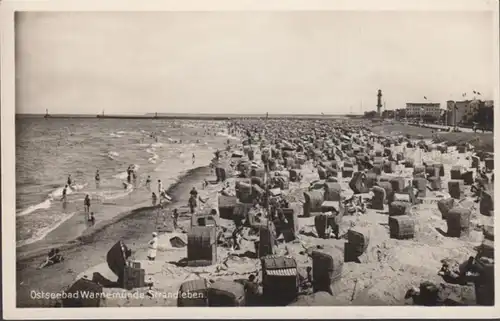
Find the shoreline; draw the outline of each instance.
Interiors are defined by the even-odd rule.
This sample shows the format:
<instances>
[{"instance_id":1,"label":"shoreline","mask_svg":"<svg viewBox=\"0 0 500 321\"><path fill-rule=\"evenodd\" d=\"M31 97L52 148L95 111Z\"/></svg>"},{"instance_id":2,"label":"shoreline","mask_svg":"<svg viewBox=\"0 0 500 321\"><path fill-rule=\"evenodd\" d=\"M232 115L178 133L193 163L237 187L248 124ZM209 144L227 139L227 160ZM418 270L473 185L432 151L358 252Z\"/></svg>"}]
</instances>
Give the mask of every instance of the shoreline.
<instances>
[{"instance_id":1,"label":"shoreline","mask_svg":"<svg viewBox=\"0 0 500 321\"><path fill-rule=\"evenodd\" d=\"M80 221L81 213L75 212L72 215L56 226L42 238L36 241L22 245L16 248L16 260L20 260L29 259L38 256L42 253L46 253L50 248L57 247L62 250L68 249L81 243L87 243L86 239L92 238L93 235L113 224L118 222L123 219L138 212L155 209L159 206L151 206L151 200L144 200L132 205L123 205L107 209L101 204L102 210L107 211L114 211L118 213L108 218L98 222L95 226L89 226L85 227ZM180 173L175 182L168 187L167 194L185 177L190 175L193 171L206 166L200 166ZM53 242L59 238L64 237L64 235L58 235L63 230L70 230L78 235L72 235L58 242Z\"/></svg>"},{"instance_id":2,"label":"shoreline","mask_svg":"<svg viewBox=\"0 0 500 321\"><path fill-rule=\"evenodd\" d=\"M156 217L156 207L151 206L142 208L137 208L117 216L109 222L86 235L80 237L73 242L67 243L60 247L65 261L41 270L36 269L45 258L47 251L40 250L16 259L16 280L17 284L16 303L17 307L49 307L47 303L35 301L30 298L30 290L38 290L48 292L59 292L64 288L70 286L78 275L89 267L106 262L106 254L113 244L120 239L124 240L133 252L140 252L150 237L149 231L156 230L155 221L148 217ZM209 166L203 166L188 171L175 183L170 186L168 190L169 194L172 198L172 202L165 207L164 211L169 212L174 208L183 207L187 202L189 195L189 190L194 186L199 186L203 180L211 175Z\"/></svg>"},{"instance_id":3,"label":"shoreline","mask_svg":"<svg viewBox=\"0 0 500 321\"><path fill-rule=\"evenodd\" d=\"M44 237L44 238L35 242L24 245L17 248L16 261L28 260L45 254L53 247L57 247L61 250L67 250L79 245L89 243L93 241L94 235L100 232L113 224L120 222L128 217L144 211L153 211L159 209L158 205L155 206L151 205L151 200L138 203L133 207L119 213L110 218L97 223L94 227L89 227L83 230L80 235L66 241L62 241L61 243L51 243L45 240L46 238L50 238L51 233L56 232L59 228L64 228L63 224L75 217L79 213L75 213L69 218ZM183 179L191 175L195 175L195 172L206 168L209 166L200 166L187 171L178 177L175 183L171 184L167 190L167 194L171 194L176 189L177 185L181 184ZM35 247L35 249L23 251L23 248L28 248L30 247ZM172 197L172 204L177 201Z\"/></svg>"}]
</instances>

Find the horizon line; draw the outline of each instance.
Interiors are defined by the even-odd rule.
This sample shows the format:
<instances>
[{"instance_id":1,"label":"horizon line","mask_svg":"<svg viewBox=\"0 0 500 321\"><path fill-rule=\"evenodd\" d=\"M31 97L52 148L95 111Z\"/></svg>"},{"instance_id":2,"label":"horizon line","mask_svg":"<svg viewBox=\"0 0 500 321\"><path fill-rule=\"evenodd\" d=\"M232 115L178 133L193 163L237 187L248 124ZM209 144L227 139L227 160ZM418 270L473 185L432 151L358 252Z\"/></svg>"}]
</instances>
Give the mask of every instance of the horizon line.
<instances>
[{"instance_id":1,"label":"horizon line","mask_svg":"<svg viewBox=\"0 0 500 321\"><path fill-rule=\"evenodd\" d=\"M100 114L92 113L48 113L49 117L50 116L90 116L95 117L104 115L105 117L114 116L153 116L157 115L172 116L184 115L201 116L205 115L208 116L229 116L233 115L238 116L267 116L265 115L274 116L338 116L359 115L363 115L363 113L341 113L337 114L325 113L307 113L303 114L297 113L292 113L288 114L284 113L156 113L126 113L120 114L116 113L106 114L98 113ZM15 115L25 115L44 116L48 114L46 113L20 113L16 112Z\"/></svg>"}]
</instances>

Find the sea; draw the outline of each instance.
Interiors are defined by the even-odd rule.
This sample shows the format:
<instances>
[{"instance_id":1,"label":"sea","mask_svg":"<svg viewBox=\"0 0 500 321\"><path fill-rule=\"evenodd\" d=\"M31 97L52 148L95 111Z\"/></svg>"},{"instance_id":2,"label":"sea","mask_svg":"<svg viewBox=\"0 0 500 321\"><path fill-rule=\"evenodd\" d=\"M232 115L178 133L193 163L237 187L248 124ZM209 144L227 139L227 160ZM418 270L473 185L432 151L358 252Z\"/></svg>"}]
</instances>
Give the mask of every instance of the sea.
<instances>
[{"instance_id":1,"label":"sea","mask_svg":"<svg viewBox=\"0 0 500 321\"><path fill-rule=\"evenodd\" d=\"M151 205L152 192L158 193L158 178L166 190L190 170L210 164L217 149L221 149L233 137L228 134L227 123L220 121L198 120L136 119L62 118L17 117L16 122L16 243L18 250L29 244L40 242L56 232L61 225L71 219L71 228L65 233L59 233L67 241L80 235L89 227L84 210L84 198L88 194L91 200L91 210L99 222L110 220L115 216L142 206ZM135 184L127 185L127 169L131 164L136 168L137 176ZM67 193L67 202L62 202L62 193L70 174L72 183ZM97 169L100 174L100 185L96 185L95 176ZM150 189L145 184L148 175L152 181Z\"/></svg>"}]
</instances>

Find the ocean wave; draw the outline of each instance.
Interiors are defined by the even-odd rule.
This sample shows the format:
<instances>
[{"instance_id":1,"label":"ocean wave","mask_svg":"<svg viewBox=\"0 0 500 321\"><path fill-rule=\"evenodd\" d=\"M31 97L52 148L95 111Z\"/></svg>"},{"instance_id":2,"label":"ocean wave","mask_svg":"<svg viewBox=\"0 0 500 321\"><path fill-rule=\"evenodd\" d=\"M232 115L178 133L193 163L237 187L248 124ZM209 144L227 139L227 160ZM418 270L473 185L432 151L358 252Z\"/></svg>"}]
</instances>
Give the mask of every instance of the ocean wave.
<instances>
[{"instance_id":1,"label":"ocean wave","mask_svg":"<svg viewBox=\"0 0 500 321\"><path fill-rule=\"evenodd\" d=\"M161 147L165 144L161 143L153 143L149 146L154 148Z\"/></svg>"},{"instance_id":2,"label":"ocean wave","mask_svg":"<svg viewBox=\"0 0 500 321\"><path fill-rule=\"evenodd\" d=\"M109 153L108 151L107 157L112 160L116 160L116 159L119 155L119 153L118 152L110 151Z\"/></svg>"},{"instance_id":3,"label":"ocean wave","mask_svg":"<svg viewBox=\"0 0 500 321\"><path fill-rule=\"evenodd\" d=\"M219 136L226 137L230 139L232 139L239 140L240 138L229 134L225 132L217 132L218 137Z\"/></svg>"},{"instance_id":4,"label":"ocean wave","mask_svg":"<svg viewBox=\"0 0 500 321\"><path fill-rule=\"evenodd\" d=\"M80 190L84 189L88 184L86 183L84 184L76 184L69 186L69 187L66 193L68 195ZM62 186L53 191L49 194L49 199L52 199L62 197L62 193L64 189L64 186Z\"/></svg>"},{"instance_id":5,"label":"ocean wave","mask_svg":"<svg viewBox=\"0 0 500 321\"><path fill-rule=\"evenodd\" d=\"M113 178L124 180L127 179L128 174L125 170L124 172L122 172L113 176ZM133 168L137 171L140 167L139 165L135 164L133 164Z\"/></svg>"},{"instance_id":6,"label":"ocean wave","mask_svg":"<svg viewBox=\"0 0 500 321\"><path fill-rule=\"evenodd\" d=\"M133 192L133 185L131 184L127 184L127 188L126 190L122 190L116 191L118 190L110 191L103 191L95 193L92 195L92 199L96 200L96 199L102 202L108 201L109 200L113 200L117 199L122 198Z\"/></svg>"},{"instance_id":7,"label":"ocean wave","mask_svg":"<svg viewBox=\"0 0 500 321\"><path fill-rule=\"evenodd\" d=\"M159 157L157 154L155 154L147 160L149 161L147 162L154 164L156 164Z\"/></svg>"},{"instance_id":8,"label":"ocean wave","mask_svg":"<svg viewBox=\"0 0 500 321\"><path fill-rule=\"evenodd\" d=\"M111 133L110 136L113 137L120 138L124 136L116 134L115 133Z\"/></svg>"},{"instance_id":9,"label":"ocean wave","mask_svg":"<svg viewBox=\"0 0 500 321\"><path fill-rule=\"evenodd\" d=\"M66 221L72 217L77 213L79 212L76 211L72 212L65 215L59 220L54 224L48 226L39 230L31 237L25 240L21 240L17 242L16 247L18 247L36 242L41 240L45 238L48 234L56 229Z\"/></svg>"},{"instance_id":10,"label":"ocean wave","mask_svg":"<svg viewBox=\"0 0 500 321\"><path fill-rule=\"evenodd\" d=\"M146 210L150 210L154 208L150 204L150 200L148 199L122 212L117 215L102 222L95 228L91 229L87 229L80 235L75 235L75 240L79 240L85 242L90 237L108 226L127 218L131 215ZM29 239L25 240L19 240L15 246L20 247L24 245L34 243L46 237L50 233L56 229L67 220L74 216L77 212L66 215L56 222L56 224L39 231L38 233ZM189 176L195 168L187 171L183 170L172 173L172 176L168 179L164 179L163 182L169 192L171 188L174 188L181 181L183 177ZM42 247L25 253L24 260L41 254L48 250L48 247ZM118 198L126 195L127 191L111 195L104 195L109 199ZM68 241L65 248L72 248L73 244L79 244L74 242ZM22 256L23 252L19 252Z\"/></svg>"},{"instance_id":11,"label":"ocean wave","mask_svg":"<svg viewBox=\"0 0 500 321\"><path fill-rule=\"evenodd\" d=\"M113 176L113 178L120 179L127 179L128 175L129 174L125 171Z\"/></svg>"},{"instance_id":12,"label":"ocean wave","mask_svg":"<svg viewBox=\"0 0 500 321\"><path fill-rule=\"evenodd\" d=\"M46 209L50 208L51 204L51 199L46 199L45 201L38 204L33 205L17 213L16 216L24 216L32 213L37 210L42 209Z\"/></svg>"}]
</instances>

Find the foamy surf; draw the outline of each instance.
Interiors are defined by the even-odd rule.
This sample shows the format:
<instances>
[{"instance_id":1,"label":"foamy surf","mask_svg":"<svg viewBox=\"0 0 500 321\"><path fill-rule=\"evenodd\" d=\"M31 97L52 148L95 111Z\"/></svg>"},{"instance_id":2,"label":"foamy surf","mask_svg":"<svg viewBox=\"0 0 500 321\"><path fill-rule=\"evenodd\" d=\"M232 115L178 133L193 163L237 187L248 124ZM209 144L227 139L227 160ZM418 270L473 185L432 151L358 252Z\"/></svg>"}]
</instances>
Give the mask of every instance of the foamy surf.
<instances>
[{"instance_id":1,"label":"foamy surf","mask_svg":"<svg viewBox=\"0 0 500 321\"><path fill-rule=\"evenodd\" d=\"M225 132L218 132L217 135L220 136L230 138L228 139L240 140L240 138L229 134Z\"/></svg>"},{"instance_id":2,"label":"foamy surf","mask_svg":"<svg viewBox=\"0 0 500 321\"><path fill-rule=\"evenodd\" d=\"M148 162L152 164L156 164L159 157L158 155L154 154L153 156L148 159Z\"/></svg>"},{"instance_id":3,"label":"foamy surf","mask_svg":"<svg viewBox=\"0 0 500 321\"><path fill-rule=\"evenodd\" d=\"M113 176L113 178L120 179L122 180L127 179L128 173L126 172L122 172L118 174Z\"/></svg>"},{"instance_id":4,"label":"foamy surf","mask_svg":"<svg viewBox=\"0 0 500 321\"><path fill-rule=\"evenodd\" d=\"M84 184L75 184L68 187L66 194L68 195L83 189L89 184L86 183ZM64 186L58 188L49 194L49 199L53 199L62 197L63 189L64 191Z\"/></svg>"},{"instance_id":5,"label":"foamy surf","mask_svg":"<svg viewBox=\"0 0 500 321\"><path fill-rule=\"evenodd\" d=\"M35 205L30 206L27 208L21 211L16 214L18 216L24 216L32 213L38 210L42 209L46 209L50 208L51 204L51 200L50 199L46 199L45 201Z\"/></svg>"},{"instance_id":6,"label":"foamy surf","mask_svg":"<svg viewBox=\"0 0 500 321\"><path fill-rule=\"evenodd\" d=\"M104 203L104 202L121 198L123 198L128 195L134 190L132 184L127 184L127 188L126 190L116 191L105 191L96 193L93 195L94 199L97 199Z\"/></svg>"},{"instance_id":7,"label":"foamy surf","mask_svg":"<svg viewBox=\"0 0 500 321\"><path fill-rule=\"evenodd\" d=\"M115 133L111 133L110 135L111 137L120 138L124 136L116 134Z\"/></svg>"},{"instance_id":8,"label":"foamy surf","mask_svg":"<svg viewBox=\"0 0 500 321\"><path fill-rule=\"evenodd\" d=\"M152 143L150 146L154 148L161 147L165 144L159 142L157 143Z\"/></svg>"},{"instance_id":9,"label":"foamy surf","mask_svg":"<svg viewBox=\"0 0 500 321\"><path fill-rule=\"evenodd\" d=\"M65 215L58 221L54 224L42 229L38 230L32 237L25 240L21 240L16 243L16 247L20 247L26 245L37 242L43 239L50 233L56 229L66 221L70 219L72 217L77 213L78 213L76 210L75 212L69 213Z\"/></svg>"},{"instance_id":10,"label":"foamy surf","mask_svg":"<svg viewBox=\"0 0 500 321\"><path fill-rule=\"evenodd\" d=\"M117 152L111 151L106 154L106 155L109 159L113 160L117 160L116 159L119 155L119 153Z\"/></svg>"}]
</instances>

